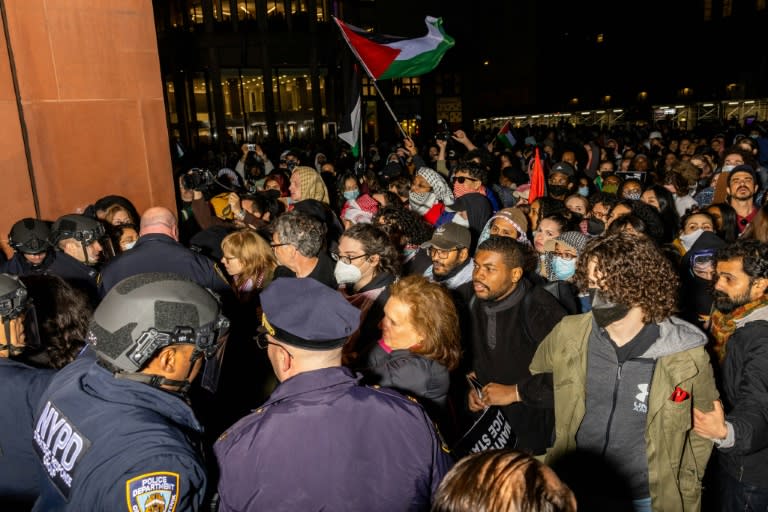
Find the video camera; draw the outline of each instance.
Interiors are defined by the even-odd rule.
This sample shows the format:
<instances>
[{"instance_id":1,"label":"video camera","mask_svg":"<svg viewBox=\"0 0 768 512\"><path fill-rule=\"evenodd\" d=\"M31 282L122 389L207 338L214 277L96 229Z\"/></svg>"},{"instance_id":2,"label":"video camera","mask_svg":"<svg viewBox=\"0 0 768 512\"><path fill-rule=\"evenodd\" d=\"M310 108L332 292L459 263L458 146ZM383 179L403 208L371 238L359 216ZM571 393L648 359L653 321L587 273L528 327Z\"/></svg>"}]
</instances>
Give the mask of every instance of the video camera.
<instances>
[{"instance_id":1,"label":"video camera","mask_svg":"<svg viewBox=\"0 0 768 512\"><path fill-rule=\"evenodd\" d=\"M182 183L185 188L191 190L203 190L213 185L215 181L215 177L212 172L207 169L194 168L182 176Z\"/></svg>"}]
</instances>

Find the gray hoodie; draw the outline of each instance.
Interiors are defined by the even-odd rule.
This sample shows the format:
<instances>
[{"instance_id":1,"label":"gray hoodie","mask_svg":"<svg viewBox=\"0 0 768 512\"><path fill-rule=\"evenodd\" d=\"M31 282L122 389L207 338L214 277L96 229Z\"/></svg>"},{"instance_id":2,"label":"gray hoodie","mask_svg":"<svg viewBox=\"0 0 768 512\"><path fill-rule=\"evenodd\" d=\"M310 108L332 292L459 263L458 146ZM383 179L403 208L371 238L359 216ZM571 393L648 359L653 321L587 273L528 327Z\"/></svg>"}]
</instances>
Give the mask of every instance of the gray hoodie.
<instances>
[{"instance_id":1,"label":"gray hoodie","mask_svg":"<svg viewBox=\"0 0 768 512\"><path fill-rule=\"evenodd\" d=\"M659 334L655 342L641 355L619 364L615 348L608 337L594 322L588 343L586 412L576 437L578 448L604 457L630 485L634 499L649 497L646 445L644 437L650 387L656 362L660 358L704 345L707 340L705 334L693 325L675 317L671 317L658 324Z\"/></svg>"}]
</instances>

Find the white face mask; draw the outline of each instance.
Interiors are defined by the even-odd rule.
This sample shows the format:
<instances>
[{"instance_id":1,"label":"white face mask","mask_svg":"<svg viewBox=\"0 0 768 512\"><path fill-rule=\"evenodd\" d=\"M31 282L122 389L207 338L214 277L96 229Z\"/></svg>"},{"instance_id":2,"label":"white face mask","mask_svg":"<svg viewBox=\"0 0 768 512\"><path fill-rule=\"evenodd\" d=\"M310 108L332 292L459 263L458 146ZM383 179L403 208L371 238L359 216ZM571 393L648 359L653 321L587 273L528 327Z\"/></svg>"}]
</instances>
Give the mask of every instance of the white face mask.
<instances>
[{"instance_id":1,"label":"white face mask","mask_svg":"<svg viewBox=\"0 0 768 512\"><path fill-rule=\"evenodd\" d=\"M352 284L356 283L362 279L362 272L358 267L350 263L349 265L340 260L335 263L334 276L338 284Z\"/></svg>"},{"instance_id":2,"label":"white face mask","mask_svg":"<svg viewBox=\"0 0 768 512\"><path fill-rule=\"evenodd\" d=\"M453 216L452 221L452 223L462 226L466 228L469 228L469 223L468 219L458 213L457 213Z\"/></svg>"},{"instance_id":3,"label":"white face mask","mask_svg":"<svg viewBox=\"0 0 768 512\"><path fill-rule=\"evenodd\" d=\"M732 171L735 166L733 165L723 165L721 169L721 171L727 173Z\"/></svg>"},{"instance_id":4,"label":"white face mask","mask_svg":"<svg viewBox=\"0 0 768 512\"><path fill-rule=\"evenodd\" d=\"M681 243L686 250L687 251L691 249L691 248L701 235L704 231L701 229L697 229L691 233L682 235L679 236Z\"/></svg>"},{"instance_id":5,"label":"white face mask","mask_svg":"<svg viewBox=\"0 0 768 512\"><path fill-rule=\"evenodd\" d=\"M136 242L136 241L125 243L122 250L125 251L132 249L135 246Z\"/></svg>"}]
</instances>

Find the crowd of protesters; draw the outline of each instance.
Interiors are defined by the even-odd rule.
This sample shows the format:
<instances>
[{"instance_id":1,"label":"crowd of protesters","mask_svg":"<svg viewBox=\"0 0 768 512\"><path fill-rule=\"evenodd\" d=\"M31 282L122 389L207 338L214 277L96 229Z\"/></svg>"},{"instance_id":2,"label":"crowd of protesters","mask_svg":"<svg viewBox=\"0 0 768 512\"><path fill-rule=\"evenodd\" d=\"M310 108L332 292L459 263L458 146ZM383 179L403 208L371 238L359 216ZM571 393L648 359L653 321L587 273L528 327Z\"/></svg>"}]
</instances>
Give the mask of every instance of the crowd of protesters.
<instances>
[{"instance_id":1,"label":"crowd of protesters","mask_svg":"<svg viewBox=\"0 0 768 512\"><path fill-rule=\"evenodd\" d=\"M167 494L144 474L115 483L132 510L154 510L148 504L177 500L186 511L208 506L222 510L345 508L352 510L393 510L410 502L413 510L576 510L700 510L764 510L768 505L768 264L768 136L758 123L685 131L662 125L618 130L567 126L516 130L516 143L489 132L454 132L369 145L359 157L335 143L287 147L247 144L223 154L183 155L176 172L178 211L157 206L139 214L128 197L100 197L84 212L49 220L15 219L0 282L4 328L0 356L36 376L18 380L27 401L4 412L30 450L13 453L1 441L0 474L19 485L0 486L0 498L15 510L68 509L85 498L85 487L72 484L92 463L67 458L66 437L49 435L51 454L31 446L52 407L55 389L84 357L116 376L161 388L191 407L202 426L195 434L208 461L160 469ZM217 389L193 383L195 370L168 370L152 380L125 376L122 360L105 347L104 311L129 291L125 281L145 273L175 274L214 292L229 330ZM357 392L367 423L351 421L355 409L325 388L351 385L357 377L373 389L395 390L375 404ZM468 436L489 411L508 429L496 444L478 441L465 450ZM21 334L15 299L22 289L34 299L37 326ZM410 456L397 477L382 461L400 451ZM63 469L50 469L57 447L63 449ZM305 394L310 374L323 395ZM305 431L307 445L292 445L286 440ZM184 485L197 488L195 496L177 494ZM429 421L412 417L414 403ZM137 372L161 365L151 358ZM413 404L398 404L392 396L405 397ZM380 482L373 491L362 479ZM403 478L415 488L401 491ZM41 413L40 396L50 397Z\"/></svg>"}]
</instances>

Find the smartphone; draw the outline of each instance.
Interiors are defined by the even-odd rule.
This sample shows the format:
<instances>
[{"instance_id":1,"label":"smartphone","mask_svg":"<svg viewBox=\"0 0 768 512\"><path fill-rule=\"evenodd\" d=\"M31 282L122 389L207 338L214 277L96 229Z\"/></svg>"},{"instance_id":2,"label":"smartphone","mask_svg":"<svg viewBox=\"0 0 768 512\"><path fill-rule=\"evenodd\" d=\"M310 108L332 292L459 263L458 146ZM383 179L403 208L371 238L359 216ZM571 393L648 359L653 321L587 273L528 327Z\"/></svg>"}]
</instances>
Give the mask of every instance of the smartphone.
<instances>
[{"instance_id":1,"label":"smartphone","mask_svg":"<svg viewBox=\"0 0 768 512\"><path fill-rule=\"evenodd\" d=\"M470 385L475 391L477 394L479 399L482 400L483 396L482 389L483 387L478 380L474 377L468 374L466 378Z\"/></svg>"},{"instance_id":2,"label":"smartphone","mask_svg":"<svg viewBox=\"0 0 768 512\"><path fill-rule=\"evenodd\" d=\"M247 147L248 151L256 151L256 144L248 144Z\"/></svg>"}]
</instances>

